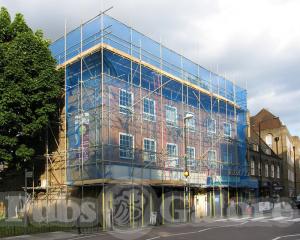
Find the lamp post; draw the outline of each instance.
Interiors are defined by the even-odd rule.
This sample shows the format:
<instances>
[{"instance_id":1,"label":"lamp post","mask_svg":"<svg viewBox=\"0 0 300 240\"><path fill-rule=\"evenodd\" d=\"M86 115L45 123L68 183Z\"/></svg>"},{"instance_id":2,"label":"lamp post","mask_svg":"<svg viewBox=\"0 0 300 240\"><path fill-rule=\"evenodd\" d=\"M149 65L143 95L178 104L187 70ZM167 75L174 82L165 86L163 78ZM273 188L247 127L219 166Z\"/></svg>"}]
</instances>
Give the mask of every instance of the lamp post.
<instances>
[{"instance_id":1,"label":"lamp post","mask_svg":"<svg viewBox=\"0 0 300 240\"><path fill-rule=\"evenodd\" d=\"M186 179L186 183L184 189L184 197L186 200L187 188L186 190L187 186L188 182L187 182L189 175L189 170L187 164L187 124L186 124L188 119L189 120L193 118L194 117L193 114L187 113L184 118L184 150L184 175ZM186 208L186 206L184 206L184 211ZM189 213L189 217L188 220L190 217L190 211Z\"/></svg>"},{"instance_id":2,"label":"lamp post","mask_svg":"<svg viewBox=\"0 0 300 240\"><path fill-rule=\"evenodd\" d=\"M276 153L278 157L278 147L279 137L275 137L274 139L276 143Z\"/></svg>"},{"instance_id":3,"label":"lamp post","mask_svg":"<svg viewBox=\"0 0 300 240\"><path fill-rule=\"evenodd\" d=\"M189 177L189 171L187 165L187 126L186 122L194 117L193 114L187 113L184 118L184 147L185 151L184 158L185 161L184 162L185 166L184 171L184 175L186 178Z\"/></svg>"}]
</instances>

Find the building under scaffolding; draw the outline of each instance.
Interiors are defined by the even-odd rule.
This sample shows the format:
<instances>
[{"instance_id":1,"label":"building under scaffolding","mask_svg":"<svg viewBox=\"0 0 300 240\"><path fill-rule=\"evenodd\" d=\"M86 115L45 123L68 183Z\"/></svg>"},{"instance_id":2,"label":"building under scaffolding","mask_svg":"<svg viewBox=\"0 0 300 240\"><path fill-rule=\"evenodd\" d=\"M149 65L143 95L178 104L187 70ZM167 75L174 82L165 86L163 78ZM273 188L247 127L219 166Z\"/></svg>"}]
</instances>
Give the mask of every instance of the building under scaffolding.
<instances>
[{"instance_id":1,"label":"building under scaffolding","mask_svg":"<svg viewBox=\"0 0 300 240\"><path fill-rule=\"evenodd\" d=\"M104 13L100 14L57 40L50 47L59 67L65 69L66 158L66 178L64 183L70 189L79 189L81 196L95 193L102 205L100 212L105 228L104 210L109 208L114 212L114 193L105 190L106 185L139 186L153 189L160 203L154 204L150 198L150 209L146 209L142 205L142 219L134 219L135 200L134 191L129 197L130 219L128 224L133 225L137 222L146 222L153 211L160 212L163 223L167 212L171 211L172 220L180 217L173 213L182 203L174 203L176 196L183 196L184 219L177 219L184 221L191 216L191 210L195 212L196 217L207 215L223 215L230 201L238 202L243 198L249 197L247 189L257 189L257 183L250 180L248 176L248 166L246 158L246 127L247 91L221 76L206 69ZM171 210L164 207L166 195L173 199ZM188 177L183 176L186 169L189 173ZM140 204L144 203L144 194ZM159 211L157 205L162 207Z\"/></svg>"}]
</instances>

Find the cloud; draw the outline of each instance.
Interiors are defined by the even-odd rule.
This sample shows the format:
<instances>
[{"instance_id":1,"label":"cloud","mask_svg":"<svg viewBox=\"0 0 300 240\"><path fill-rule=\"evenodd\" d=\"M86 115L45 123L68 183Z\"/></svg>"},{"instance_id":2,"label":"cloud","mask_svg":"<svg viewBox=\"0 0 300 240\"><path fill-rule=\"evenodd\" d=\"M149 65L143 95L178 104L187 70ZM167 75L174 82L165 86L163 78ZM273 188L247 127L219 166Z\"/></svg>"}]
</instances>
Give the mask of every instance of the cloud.
<instances>
[{"instance_id":1,"label":"cloud","mask_svg":"<svg viewBox=\"0 0 300 240\"><path fill-rule=\"evenodd\" d=\"M263 107L267 108L279 116L288 126L292 134L300 134L299 89L300 68L298 67L300 58L300 31L299 27L300 17L300 1L294 0L190 0L183 1L163 0L142 1L138 0L75 0L51 1L29 0L0 0L0 5L6 6L11 13L22 12L32 27L43 29L47 38L56 39L64 33L64 22L66 18L69 30L79 25L81 21L89 19L96 15L103 9L114 6L110 13L114 17L128 24L178 52L206 67L225 75L242 86L247 87L249 95L249 109L253 115Z\"/></svg>"}]
</instances>

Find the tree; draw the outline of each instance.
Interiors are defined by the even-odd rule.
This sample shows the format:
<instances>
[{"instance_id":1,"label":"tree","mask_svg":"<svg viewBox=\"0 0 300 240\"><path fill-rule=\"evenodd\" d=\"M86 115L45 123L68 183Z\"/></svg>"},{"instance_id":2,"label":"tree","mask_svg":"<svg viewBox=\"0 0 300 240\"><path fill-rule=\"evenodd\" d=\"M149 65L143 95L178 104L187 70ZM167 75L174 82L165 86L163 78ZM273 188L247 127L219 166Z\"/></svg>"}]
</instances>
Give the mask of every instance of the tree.
<instances>
[{"instance_id":1,"label":"tree","mask_svg":"<svg viewBox=\"0 0 300 240\"><path fill-rule=\"evenodd\" d=\"M11 166L21 166L26 162L32 160L35 155L44 153L44 146L43 142L45 129L52 120L57 119L59 114L58 103L63 91L63 76L61 71L56 70L56 63L49 50L49 41L44 39L41 31L34 32L26 23L22 15L17 13L12 23L8 10L2 7L0 11L0 162L5 163Z\"/></svg>"}]
</instances>

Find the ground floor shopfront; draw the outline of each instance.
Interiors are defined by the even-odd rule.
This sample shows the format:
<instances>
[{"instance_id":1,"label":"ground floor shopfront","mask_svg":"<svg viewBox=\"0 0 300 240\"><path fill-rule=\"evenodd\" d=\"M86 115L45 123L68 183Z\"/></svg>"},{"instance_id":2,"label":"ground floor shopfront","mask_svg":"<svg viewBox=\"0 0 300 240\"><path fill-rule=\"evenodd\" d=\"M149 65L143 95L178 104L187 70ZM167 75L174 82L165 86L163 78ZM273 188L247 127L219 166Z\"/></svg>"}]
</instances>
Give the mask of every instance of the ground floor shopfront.
<instances>
[{"instance_id":1,"label":"ground floor shopfront","mask_svg":"<svg viewBox=\"0 0 300 240\"><path fill-rule=\"evenodd\" d=\"M96 186L74 186L69 188L70 193L69 198L80 198L84 201L94 201L95 205L96 219L92 224L102 226L104 229L113 227L117 228L140 227L155 224L166 224L201 221L204 217L223 217L243 214L248 203L255 200L257 189L241 188L224 186L212 187L179 186L169 185L147 185L126 184L122 185L118 184L103 184Z\"/></svg>"}]
</instances>

